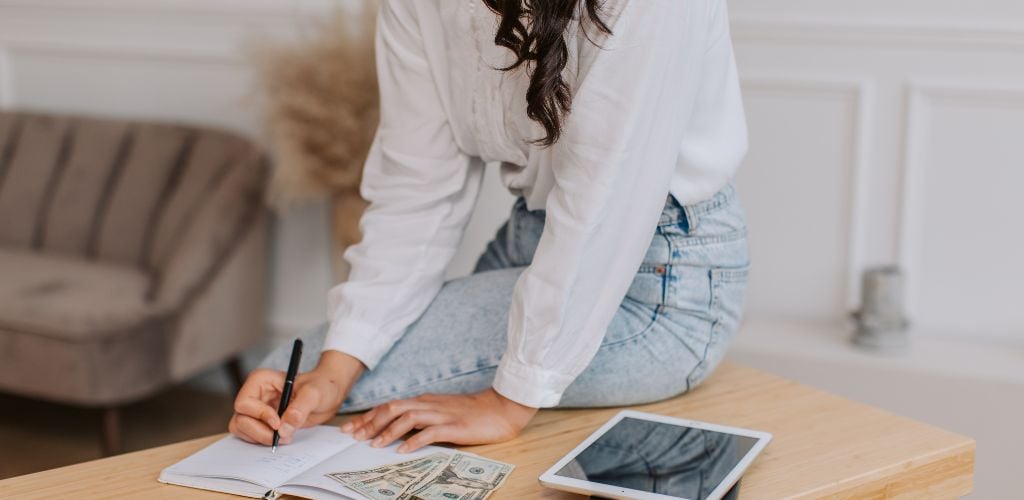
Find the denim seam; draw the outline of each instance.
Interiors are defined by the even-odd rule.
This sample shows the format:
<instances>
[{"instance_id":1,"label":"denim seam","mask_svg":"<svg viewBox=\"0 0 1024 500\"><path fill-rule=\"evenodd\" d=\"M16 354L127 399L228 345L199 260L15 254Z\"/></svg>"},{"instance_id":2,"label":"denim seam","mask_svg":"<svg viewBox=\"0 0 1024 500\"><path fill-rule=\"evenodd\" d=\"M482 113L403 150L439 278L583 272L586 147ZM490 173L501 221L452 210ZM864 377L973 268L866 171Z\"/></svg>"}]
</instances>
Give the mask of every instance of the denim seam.
<instances>
[{"instance_id":1,"label":"denim seam","mask_svg":"<svg viewBox=\"0 0 1024 500\"><path fill-rule=\"evenodd\" d=\"M705 203L699 203L692 205L686 205L691 209L688 211L696 215L704 215L719 209L726 205L731 200L732 196L722 196L713 198Z\"/></svg>"},{"instance_id":2,"label":"denim seam","mask_svg":"<svg viewBox=\"0 0 1024 500\"><path fill-rule=\"evenodd\" d=\"M657 227L660 228L664 228L676 226L678 226L685 220L682 218L677 218L679 219L672 220L667 222L659 223Z\"/></svg>"},{"instance_id":3,"label":"denim seam","mask_svg":"<svg viewBox=\"0 0 1024 500\"><path fill-rule=\"evenodd\" d=\"M695 358L699 357L698 353L690 346L690 344L682 340L680 340L676 337L679 342L683 348L690 352ZM701 321L706 321L710 322L711 321L700 317ZM666 308L673 308L670 306L666 306Z\"/></svg>"},{"instance_id":4,"label":"denim seam","mask_svg":"<svg viewBox=\"0 0 1024 500\"><path fill-rule=\"evenodd\" d=\"M716 328L718 324L718 319L712 323L708 341L705 345L700 361L694 365L694 366L687 375L686 380L687 392L693 388L693 377L695 373L705 365L707 361L707 356L713 340L709 338L714 336Z\"/></svg>"},{"instance_id":5,"label":"denim seam","mask_svg":"<svg viewBox=\"0 0 1024 500\"><path fill-rule=\"evenodd\" d=\"M652 330L658 319L662 314L662 310L663 306L659 304L655 308L647 325L639 331L625 338L614 341L606 344L602 344L599 349L617 348L629 342L633 342L641 340Z\"/></svg>"},{"instance_id":6,"label":"denim seam","mask_svg":"<svg viewBox=\"0 0 1024 500\"><path fill-rule=\"evenodd\" d=\"M749 277L749 266L743 266L738 268L717 268L713 269L713 277L719 282L732 283L746 281Z\"/></svg>"},{"instance_id":7,"label":"denim seam","mask_svg":"<svg viewBox=\"0 0 1024 500\"><path fill-rule=\"evenodd\" d=\"M731 191L720 193L708 200L690 205L679 205L678 208L683 210L685 215L692 215L694 216L705 215L720 209L730 203L735 196L735 192ZM678 220L661 223L661 226L673 225L680 221ZM691 222L691 231L695 225Z\"/></svg>"},{"instance_id":8,"label":"denim seam","mask_svg":"<svg viewBox=\"0 0 1024 500\"><path fill-rule=\"evenodd\" d=\"M743 239L747 237L747 231L737 231L726 235L695 237L687 237L681 238L677 244L683 247L689 247L697 245L708 245L732 242Z\"/></svg>"},{"instance_id":9,"label":"denim seam","mask_svg":"<svg viewBox=\"0 0 1024 500\"><path fill-rule=\"evenodd\" d=\"M687 392L692 389L694 375L698 370L703 368L707 362L707 358L710 347L714 341L721 319L721 312L716 309L719 297L719 281L714 279L714 272L710 271L712 280L711 289L710 311L714 314L708 333L708 340L705 346L699 362L695 364L686 377Z\"/></svg>"},{"instance_id":10,"label":"denim seam","mask_svg":"<svg viewBox=\"0 0 1024 500\"><path fill-rule=\"evenodd\" d=\"M655 232L663 237L667 245L669 260L670 261L663 266L657 266L659 267L663 267L663 271L661 275L661 292L660 305L663 305L667 303L667 298L669 283L669 278L671 271L671 257L673 254L673 245L671 239L659 227Z\"/></svg>"},{"instance_id":11,"label":"denim seam","mask_svg":"<svg viewBox=\"0 0 1024 500\"><path fill-rule=\"evenodd\" d=\"M735 190L730 184L708 201L690 205L695 214L705 214L718 209L732 201L735 197Z\"/></svg>"},{"instance_id":12,"label":"denim seam","mask_svg":"<svg viewBox=\"0 0 1024 500\"><path fill-rule=\"evenodd\" d=\"M685 231L688 235L698 230L700 224L701 216L709 212L702 212L698 213L697 207L689 206L683 206L683 214L687 222L687 231Z\"/></svg>"}]
</instances>

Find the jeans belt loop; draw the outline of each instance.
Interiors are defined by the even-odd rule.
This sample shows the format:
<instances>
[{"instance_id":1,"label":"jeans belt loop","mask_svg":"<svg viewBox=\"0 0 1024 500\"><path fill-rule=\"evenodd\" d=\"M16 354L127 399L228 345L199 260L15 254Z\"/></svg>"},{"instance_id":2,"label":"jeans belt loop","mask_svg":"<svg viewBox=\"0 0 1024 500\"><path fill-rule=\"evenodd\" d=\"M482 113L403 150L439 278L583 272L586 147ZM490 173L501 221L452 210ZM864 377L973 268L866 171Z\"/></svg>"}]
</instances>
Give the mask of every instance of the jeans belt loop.
<instances>
[{"instance_id":1,"label":"jeans belt loop","mask_svg":"<svg viewBox=\"0 0 1024 500\"><path fill-rule=\"evenodd\" d=\"M691 234L697 229L699 221L698 215L691 205L684 205L683 208L684 214L687 220L688 230L688 234Z\"/></svg>"}]
</instances>

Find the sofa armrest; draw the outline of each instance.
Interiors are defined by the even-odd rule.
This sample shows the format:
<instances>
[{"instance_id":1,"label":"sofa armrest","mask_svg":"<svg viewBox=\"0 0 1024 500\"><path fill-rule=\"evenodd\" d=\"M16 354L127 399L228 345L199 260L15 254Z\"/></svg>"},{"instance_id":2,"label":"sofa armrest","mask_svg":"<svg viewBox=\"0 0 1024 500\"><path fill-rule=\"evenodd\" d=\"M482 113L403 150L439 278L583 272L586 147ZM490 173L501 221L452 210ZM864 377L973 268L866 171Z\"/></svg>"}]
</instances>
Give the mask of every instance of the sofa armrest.
<instances>
[{"instance_id":1,"label":"sofa armrest","mask_svg":"<svg viewBox=\"0 0 1024 500\"><path fill-rule=\"evenodd\" d=\"M188 306L208 285L254 225L264 224L267 218L262 216L265 209L263 200L268 169L266 157L254 150L229 167L207 196L201 200L195 216L175 243L174 247L161 262L154 263L154 277L148 298L163 310L174 311ZM265 269L252 269L252 273L264 273Z\"/></svg>"}]
</instances>

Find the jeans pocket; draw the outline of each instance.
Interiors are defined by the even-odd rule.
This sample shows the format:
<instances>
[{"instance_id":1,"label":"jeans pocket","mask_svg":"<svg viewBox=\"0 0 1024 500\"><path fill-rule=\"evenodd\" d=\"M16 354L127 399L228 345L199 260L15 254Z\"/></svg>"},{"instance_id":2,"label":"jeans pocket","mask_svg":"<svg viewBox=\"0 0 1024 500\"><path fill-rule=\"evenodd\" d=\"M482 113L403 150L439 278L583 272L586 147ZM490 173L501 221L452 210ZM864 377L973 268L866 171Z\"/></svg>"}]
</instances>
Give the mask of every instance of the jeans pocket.
<instances>
[{"instance_id":1,"label":"jeans pocket","mask_svg":"<svg viewBox=\"0 0 1024 500\"><path fill-rule=\"evenodd\" d=\"M600 347L605 348L623 344L640 339L649 332L658 320L661 312L660 306L638 301L627 296L620 305L607 330Z\"/></svg>"},{"instance_id":2,"label":"jeans pocket","mask_svg":"<svg viewBox=\"0 0 1024 500\"><path fill-rule=\"evenodd\" d=\"M666 276L663 303L667 306L704 319L712 319L712 309L714 300L713 287L714 269L702 266L673 264L665 267Z\"/></svg>"},{"instance_id":3,"label":"jeans pocket","mask_svg":"<svg viewBox=\"0 0 1024 500\"><path fill-rule=\"evenodd\" d=\"M730 343L741 322L749 273L749 266L734 268L714 268L710 271L711 289L710 312L713 319L708 340L701 360L693 369L687 379L689 387L693 388L704 380L723 359Z\"/></svg>"}]
</instances>

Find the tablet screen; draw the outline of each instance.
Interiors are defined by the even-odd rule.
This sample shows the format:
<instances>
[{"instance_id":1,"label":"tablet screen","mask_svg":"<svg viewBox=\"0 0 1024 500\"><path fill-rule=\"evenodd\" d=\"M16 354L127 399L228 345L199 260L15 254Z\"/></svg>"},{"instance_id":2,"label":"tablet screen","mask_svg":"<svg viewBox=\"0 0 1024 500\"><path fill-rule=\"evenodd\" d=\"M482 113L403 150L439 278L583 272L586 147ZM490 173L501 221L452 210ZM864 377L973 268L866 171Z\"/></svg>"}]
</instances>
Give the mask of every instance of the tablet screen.
<instances>
[{"instance_id":1,"label":"tablet screen","mask_svg":"<svg viewBox=\"0 0 1024 500\"><path fill-rule=\"evenodd\" d=\"M687 499L705 499L757 443L757 438L626 417L621 420L555 474L559 476Z\"/></svg>"}]
</instances>

